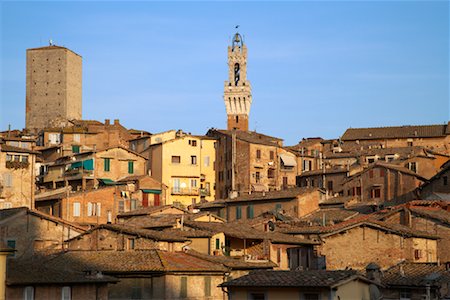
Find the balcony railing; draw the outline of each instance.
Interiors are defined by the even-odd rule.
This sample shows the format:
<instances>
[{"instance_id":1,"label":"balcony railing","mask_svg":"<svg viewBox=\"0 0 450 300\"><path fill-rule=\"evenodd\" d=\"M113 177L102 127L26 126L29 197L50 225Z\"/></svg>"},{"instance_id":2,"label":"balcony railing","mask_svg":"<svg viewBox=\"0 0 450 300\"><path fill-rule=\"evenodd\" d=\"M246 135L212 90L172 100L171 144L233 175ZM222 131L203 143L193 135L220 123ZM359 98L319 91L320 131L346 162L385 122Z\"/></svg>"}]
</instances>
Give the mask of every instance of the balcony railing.
<instances>
[{"instance_id":1,"label":"balcony railing","mask_svg":"<svg viewBox=\"0 0 450 300\"><path fill-rule=\"evenodd\" d=\"M174 195L187 195L198 196L199 194L199 188L190 187L190 188L173 187L171 190L171 194Z\"/></svg>"}]
</instances>

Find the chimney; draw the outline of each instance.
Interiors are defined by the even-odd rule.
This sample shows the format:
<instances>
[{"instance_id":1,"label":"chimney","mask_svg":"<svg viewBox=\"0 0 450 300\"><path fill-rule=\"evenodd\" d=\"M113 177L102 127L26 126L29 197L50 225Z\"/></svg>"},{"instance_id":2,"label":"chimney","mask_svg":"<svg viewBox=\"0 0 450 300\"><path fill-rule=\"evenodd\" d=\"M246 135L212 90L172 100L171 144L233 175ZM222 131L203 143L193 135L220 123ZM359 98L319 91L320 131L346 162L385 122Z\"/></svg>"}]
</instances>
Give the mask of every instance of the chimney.
<instances>
[{"instance_id":1,"label":"chimney","mask_svg":"<svg viewBox=\"0 0 450 300\"><path fill-rule=\"evenodd\" d=\"M105 125L110 125L110 119L105 119Z\"/></svg>"},{"instance_id":2,"label":"chimney","mask_svg":"<svg viewBox=\"0 0 450 300\"><path fill-rule=\"evenodd\" d=\"M119 120L120 119L114 119L114 125L120 125Z\"/></svg>"}]
</instances>

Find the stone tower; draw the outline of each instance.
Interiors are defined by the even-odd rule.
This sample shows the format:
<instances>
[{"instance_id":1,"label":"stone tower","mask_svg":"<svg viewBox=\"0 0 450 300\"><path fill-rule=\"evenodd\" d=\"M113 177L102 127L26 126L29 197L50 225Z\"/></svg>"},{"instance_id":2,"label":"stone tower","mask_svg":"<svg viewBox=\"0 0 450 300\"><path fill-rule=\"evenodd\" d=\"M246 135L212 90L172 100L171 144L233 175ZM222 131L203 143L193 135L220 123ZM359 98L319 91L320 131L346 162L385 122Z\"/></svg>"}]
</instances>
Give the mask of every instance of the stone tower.
<instances>
[{"instance_id":1,"label":"stone tower","mask_svg":"<svg viewBox=\"0 0 450 300\"><path fill-rule=\"evenodd\" d=\"M32 130L38 130L46 127L63 126L69 119L82 119L82 60L81 56L66 48L50 44L50 46L31 49L27 49L26 80L26 128Z\"/></svg>"},{"instance_id":2,"label":"stone tower","mask_svg":"<svg viewBox=\"0 0 450 300\"><path fill-rule=\"evenodd\" d=\"M231 130L235 129L239 130L248 131L249 116L251 103L252 103L250 82L247 79L247 48L244 44L240 34L236 33L233 38L231 46L228 46L228 56L229 80L225 81L224 98L227 115L227 129Z\"/></svg>"}]
</instances>

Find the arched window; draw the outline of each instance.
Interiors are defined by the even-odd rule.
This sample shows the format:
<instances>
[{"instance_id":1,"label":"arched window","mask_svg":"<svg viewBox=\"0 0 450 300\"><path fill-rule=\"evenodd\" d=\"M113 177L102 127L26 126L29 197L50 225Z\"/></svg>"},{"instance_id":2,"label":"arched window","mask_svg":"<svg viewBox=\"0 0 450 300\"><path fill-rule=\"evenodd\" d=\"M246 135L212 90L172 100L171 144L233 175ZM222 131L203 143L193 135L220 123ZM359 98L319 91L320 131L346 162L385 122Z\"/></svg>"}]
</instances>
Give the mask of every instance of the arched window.
<instances>
[{"instance_id":1,"label":"arched window","mask_svg":"<svg viewBox=\"0 0 450 300\"><path fill-rule=\"evenodd\" d=\"M236 123L240 122L239 121L239 117L237 115L236 117L235 120L236 118Z\"/></svg>"},{"instance_id":2,"label":"arched window","mask_svg":"<svg viewBox=\"0 0 450 300\"><path fill-rule=\"evenodd\" d=\"M235 86L237 86L240 79L240 66L237 62L234 67L234 76Z\"/></svg>"}]
</instances>

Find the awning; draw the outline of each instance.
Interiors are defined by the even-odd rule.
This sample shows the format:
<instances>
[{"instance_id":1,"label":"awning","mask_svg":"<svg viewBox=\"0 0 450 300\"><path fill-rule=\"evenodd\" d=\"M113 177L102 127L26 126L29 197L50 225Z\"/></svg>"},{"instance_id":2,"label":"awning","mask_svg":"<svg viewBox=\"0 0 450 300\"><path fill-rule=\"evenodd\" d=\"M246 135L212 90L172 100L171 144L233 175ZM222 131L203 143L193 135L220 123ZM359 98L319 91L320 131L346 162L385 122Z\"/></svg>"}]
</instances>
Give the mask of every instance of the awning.
<instances>
[{"instance_id":1,"label":"awning","mask_svg":"<svg viewBox=\"0 0 450 300\"><path fill-rule=\"evenodd\" d=\"M115 181L112 180L108 178L99 178L98 181L100 181L102 184L107 185L114 185L116 184Z\"/></svg>"},{"instance_id":2,"label":"awning","mask_svg":"<svg viewBox=\"0 0 450 300\"><path fill-rule=\"evenodd\" d=\"M280 157L282 161L284 166L289 167L293 167L297 166L297 165L296 161L294 157L286 154L280 154Z\"/></svg>"},{"instance_id":3,"label":"awning","mask_svg":"<svg viewBox=\"0 0 450 300\"><path fill-rule=\"evenodd\" d=\"M144 193L157 194L161 194L161 190L153 189L142 189L143 194Z\"/></svg>"}]
</instances>

